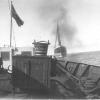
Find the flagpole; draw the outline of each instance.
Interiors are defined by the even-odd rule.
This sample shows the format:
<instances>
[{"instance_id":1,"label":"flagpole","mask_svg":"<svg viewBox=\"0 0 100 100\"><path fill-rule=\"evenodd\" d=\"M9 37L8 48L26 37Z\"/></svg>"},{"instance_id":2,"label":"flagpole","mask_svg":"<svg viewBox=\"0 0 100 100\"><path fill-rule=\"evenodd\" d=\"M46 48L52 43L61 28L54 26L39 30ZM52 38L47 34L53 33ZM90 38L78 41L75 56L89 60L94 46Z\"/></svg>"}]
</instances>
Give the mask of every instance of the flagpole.
<instances>
[{"instance_id":1,"label":"flagpole","mask_svg":"<svg viewBox=\"0 0 100 100\"><path fill-rule=\"evenodd\" d=\"M10 7L10 49L12 46L12 11L11 13L12 5L11 7L12 3L12 2L11 0Z\"/></svg>"},{"instance_id":2,"label":"flagpole","mask_svg":"<svg viewBox=\"0 0 100 100\"><path fill-rule=\"evenodd\" d=\"M12 0L11 0L10 5L10 65L12 68Z\"/></svg>"}]
</instances>

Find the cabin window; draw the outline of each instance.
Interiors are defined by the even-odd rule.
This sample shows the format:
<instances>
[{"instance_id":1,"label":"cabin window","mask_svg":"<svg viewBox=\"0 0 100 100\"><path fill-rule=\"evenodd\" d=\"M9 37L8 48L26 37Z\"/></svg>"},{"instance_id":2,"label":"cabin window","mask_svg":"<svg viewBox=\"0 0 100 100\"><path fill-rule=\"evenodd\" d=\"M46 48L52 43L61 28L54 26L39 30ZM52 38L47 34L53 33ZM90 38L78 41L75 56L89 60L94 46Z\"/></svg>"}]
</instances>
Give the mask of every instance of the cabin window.
<instances>
[{"instance_id":1,"label":"cabin window","mask_svg":"<svg viewBox=\"0 0 100 100\"><path fill-rule=\"evenodd\" d=\"M4 61L8 61L10 58L10 52L1 52L1 56L3 60Z\"/></svg>"},{"instance_id":2,"label":"cabin window","mask_svg":"<svg viewBox=\"0 0 100 100\"><path fill-rule=\"evenodd\" d=\"M23 51L22 50L21 55L26 56L24 55L28 56L31 56L32 54L32 52L30 51Z\"/></svg>"}]
</instances>

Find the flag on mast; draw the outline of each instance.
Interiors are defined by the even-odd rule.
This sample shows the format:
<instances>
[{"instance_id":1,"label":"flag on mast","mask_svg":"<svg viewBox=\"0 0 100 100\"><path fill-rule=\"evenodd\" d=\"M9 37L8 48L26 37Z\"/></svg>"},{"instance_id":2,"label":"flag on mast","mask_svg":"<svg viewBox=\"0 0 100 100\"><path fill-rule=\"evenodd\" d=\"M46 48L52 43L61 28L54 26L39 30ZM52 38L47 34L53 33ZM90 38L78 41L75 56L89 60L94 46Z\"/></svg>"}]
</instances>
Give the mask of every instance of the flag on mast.
<instances>
[{"instance_id":1,"label":"flag on mast","mask_svg":"<svg viewBox=\"0 0 100 100\"><path fill-rule=\"evenodd\" d=\"M11 15L15 20L19 27L20 26L24 24L24 21L20 18L15 9L12 3L11 4Z\"/></svg>"}]
</instances>

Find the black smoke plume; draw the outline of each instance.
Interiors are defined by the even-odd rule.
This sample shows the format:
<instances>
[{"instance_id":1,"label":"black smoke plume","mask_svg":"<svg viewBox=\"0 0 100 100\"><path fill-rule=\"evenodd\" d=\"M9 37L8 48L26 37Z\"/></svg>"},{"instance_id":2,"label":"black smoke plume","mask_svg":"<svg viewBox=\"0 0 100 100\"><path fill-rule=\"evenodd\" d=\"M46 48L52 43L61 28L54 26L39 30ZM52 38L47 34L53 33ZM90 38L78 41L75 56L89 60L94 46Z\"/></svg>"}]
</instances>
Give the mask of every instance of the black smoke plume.
<instances>
[{"instance_id":1,"label":"black smoke plume","mask_svg":"<svg viewBox=\"0 0 100 100\"><path fill-rule=\"evenodd\" d=\"M74 25L72 24L71 19L71 18L68 13L68 9L67 7L68 3L67 1L69 0L40 0L38 8L38 11L40 18L44 21L42 22L47 23L51 24L52 29L52 33L56 33L56 28L57 30L56 25L57 27L57 21L59 21L60 25L59 23L59 28L61 40L66 40L68 42L73 40L76 32L76 29Z\"/></svg>"}]
</instances>

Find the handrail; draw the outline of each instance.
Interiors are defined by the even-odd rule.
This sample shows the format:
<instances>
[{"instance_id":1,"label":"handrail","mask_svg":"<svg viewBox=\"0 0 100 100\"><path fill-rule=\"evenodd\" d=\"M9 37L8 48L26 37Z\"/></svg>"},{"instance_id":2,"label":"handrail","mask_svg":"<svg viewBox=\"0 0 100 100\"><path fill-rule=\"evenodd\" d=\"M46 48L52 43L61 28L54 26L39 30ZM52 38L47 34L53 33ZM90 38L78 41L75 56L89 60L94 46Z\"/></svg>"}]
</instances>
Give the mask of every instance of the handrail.
<instances>
[{"instance_id":1,"label":"handrail","mask_svg":"<svg viewBox=\"0 0 100 100\"><path fill-rule=\"evenodd\" d=\"M47 41L40 41L36 42L34 39L34 43L31 44L36 44L41 43L50 45L48 44L50 44L48 39L48 43Z\"/></svg>"},{"instance_id":2,"label":"handrail","mask_svg":"<svg viewBox=\"0 0 100 100\"><path fill-rule=\"evenodd\" d=\"M82 92L87 93L93 92L94 91L98 89L99 88L98 83L100 81L100 77L96 82L97 85L94 87L90 89L85 89L83 85L82 86L83 83L81 81L81 77L79 78L76 77L68 71L58 62L57 63L58 66L56 67L58 68L64 73L71 79L72 79L73 82L77 84L75 85L78 85ZM92 65L88 66L90 65L87 66L90 67ZM82 62L82 64L83 64L83 63ZM86 67L86 69L87 69L87 68ZM86 71L86 70L85 69L85 71Z\"/></svg>"},{"instance_id":3,"label":"handrail","mask_svg":"<svg viewBox=\"0 0 100 100\"><path fill-rule=\"evenodd\" d=\"M100 66L94 65L83 63L76 62L72 61L68 61L65 63L74 63L79 64L83 64L95 67L99 67L100 69Z\"/></svg>"}]
</instances>

